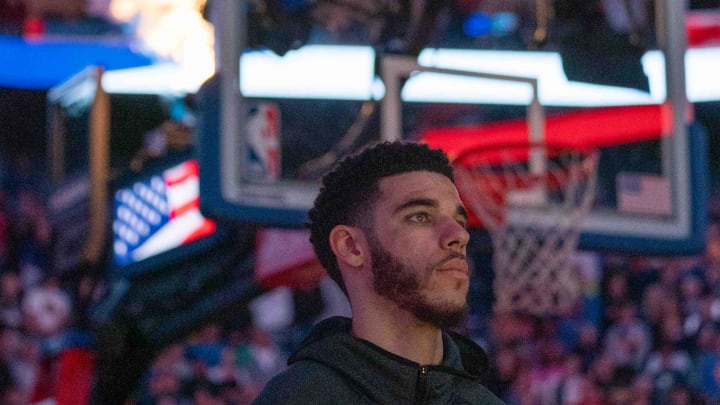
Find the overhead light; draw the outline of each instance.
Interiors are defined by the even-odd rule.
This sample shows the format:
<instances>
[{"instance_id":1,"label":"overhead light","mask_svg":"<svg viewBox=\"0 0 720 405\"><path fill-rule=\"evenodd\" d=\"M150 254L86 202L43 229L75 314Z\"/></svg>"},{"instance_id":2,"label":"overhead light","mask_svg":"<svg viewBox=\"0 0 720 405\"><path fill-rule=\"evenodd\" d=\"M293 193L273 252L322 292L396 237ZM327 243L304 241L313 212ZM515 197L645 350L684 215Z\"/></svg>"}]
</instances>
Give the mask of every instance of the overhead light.
<instances>
[{"instance_id":1,"label":"overhead light","mask_svg":"<svg viewBox=\"0 0 720 405\"><path fill-rule=\"evenodd\" d=\"M254 51L245 53L241 60L241 91L247 97L359 100L379 99L384 96L384 88L375 75L375 51L369 46L333 46L313 45L294 50L281 57L270 51ZM549 106L587 107L656 104L663 102L666 97L664 58L662 52L653 50L645 53L641 61L649 83L649 92L628 88L595 84L568 80L564 73L560 54L555 52L448 49L426 49L418 56L418 64L425 66L538 78L540 103ZM431 102L528 105L532 92L527 85L492 79L482 79L427 73L414 74L404 85L402 97L405 102ZM103 85L109 93L194 93L201 84L186 71L170 63L155 66L109 71L105 73ZM687 98L692 102L720 101L720 82L714 79L717 68L720 64L720 47L690 48L686 53Z\"/></svg>"}]
</instances>

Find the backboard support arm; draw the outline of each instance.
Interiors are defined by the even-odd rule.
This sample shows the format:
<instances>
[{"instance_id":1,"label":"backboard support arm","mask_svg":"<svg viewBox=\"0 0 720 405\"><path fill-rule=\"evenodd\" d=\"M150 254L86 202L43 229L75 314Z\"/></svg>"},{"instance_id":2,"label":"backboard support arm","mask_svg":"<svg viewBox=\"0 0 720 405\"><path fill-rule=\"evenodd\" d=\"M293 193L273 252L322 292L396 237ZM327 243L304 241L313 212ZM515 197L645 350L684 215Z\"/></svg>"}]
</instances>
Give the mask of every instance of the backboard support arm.
<instances>
[{"instance_id":1,"label":"backboard support arm","mask_svg":"<svg viewBox=\"0 0 720 405\"><path fill-rule=\"evenodd\" d=\"M402 100L401 95L402 89L401 82L415 73L423 72L461 76L524 83L530 86L532 93L531 100L527 107L527 117L529 133L529 143L540 144L544 143L545 113L539 99L539 91L537 78L444 68L431 67L419 65L415 57L398 55L389 55L381 57L381 77L385 86L385 95L381 102L381 141L390 141L402 139ZM537 173L542 173L545 169L545 152L540 148L533 148L529 162L531 169Z\"/></svg>"}]
</instances>

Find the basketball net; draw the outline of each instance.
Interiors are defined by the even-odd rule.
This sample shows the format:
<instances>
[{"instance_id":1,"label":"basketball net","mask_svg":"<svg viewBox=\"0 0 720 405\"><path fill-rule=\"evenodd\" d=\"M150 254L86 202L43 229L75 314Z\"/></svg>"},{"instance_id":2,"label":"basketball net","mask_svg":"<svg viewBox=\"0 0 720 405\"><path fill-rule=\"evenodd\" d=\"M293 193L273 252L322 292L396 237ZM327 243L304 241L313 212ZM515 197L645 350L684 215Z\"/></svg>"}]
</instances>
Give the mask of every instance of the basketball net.
<instances>
[{"instance_id":1,"label":"basketball net","mask_svg":"<svg viewBox=\"0 0 720 405\"><path fill-rule=\"evenodd\" d=\"M490 233L493 249L495 312L515 312L543 315L561 314L573 307L580 295L582 287L573 262L573 256L577 248L582 220L586 217L593 203L597 179L598 152L584 151L554 147L544 144L533 145L524 144L475 149L465 153L454 161L456 184L470 212L476 216Z\"/></svg>"}]
</instances>

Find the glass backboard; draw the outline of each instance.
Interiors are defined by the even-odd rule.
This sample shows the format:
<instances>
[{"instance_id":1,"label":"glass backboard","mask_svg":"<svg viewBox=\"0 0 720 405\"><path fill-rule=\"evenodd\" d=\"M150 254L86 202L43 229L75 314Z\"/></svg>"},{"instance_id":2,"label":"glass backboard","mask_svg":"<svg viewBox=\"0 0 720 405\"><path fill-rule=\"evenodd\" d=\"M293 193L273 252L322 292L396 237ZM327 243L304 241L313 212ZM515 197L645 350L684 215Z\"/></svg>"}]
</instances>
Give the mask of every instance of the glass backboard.
<instances>
[{"instance_id":1,"label":"glass backboard","mask_svg":"<svg viewBox=\"0 0 720 405\"><path fill-rule=\"evenodd\" d=\"M527 109L536 100L541 107L543 133L548 136L596 140L601 152L600 187L595 207L583 225L579 248L664 254L685 254L703 250L707 203L707 142L702 123L694 121L693 104L720 99L720 91L703 72L720 62L720 50L710 47L686 49L682 6L670 1L656 2L662 22L657 46L647 48L633 60L642 81L628 85L628 78L590 80L579 76L584 71L560 49L504 49L427 47L408 62L387 70L382 62L395 57L379 54L373 46L308 44L279 56L268 50L244 50L242 29L244 18L241 8L225 3L224 23L219 24L221 73L205 84L199 93L198 159L200 166L201 208L207 216L279 227L302 227L319 186L317 179L342 154L361 144L384 139L422 140L448 150L472 139L503 136L498 125L516 136L528 136L527 121L537 119L537 113ZM437 133L453 133L447 139L438 141ZM313 171L303 170L314 164L321 169Z\"/></svg>"}]
</instances>

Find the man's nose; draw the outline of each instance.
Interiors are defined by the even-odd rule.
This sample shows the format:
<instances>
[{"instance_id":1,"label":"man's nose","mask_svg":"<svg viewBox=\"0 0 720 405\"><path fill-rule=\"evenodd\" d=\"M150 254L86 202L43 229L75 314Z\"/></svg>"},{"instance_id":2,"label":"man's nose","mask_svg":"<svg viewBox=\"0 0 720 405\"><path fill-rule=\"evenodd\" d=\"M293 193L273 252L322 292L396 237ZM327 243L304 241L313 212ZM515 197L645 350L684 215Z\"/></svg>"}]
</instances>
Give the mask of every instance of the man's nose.
<instances>
[{"instance_id":1,"label":"man's nose","mask_svg":"<svg viewBox=\"0 0 720 405\"><path fill-rule=\"evenodd\" d=\"M447 223L442 242L444 248L455 250L462 253L465 253L465 249L469 241L470 237L469 233L463 225L452 219Z\"/></svg>"}]
</instances>

